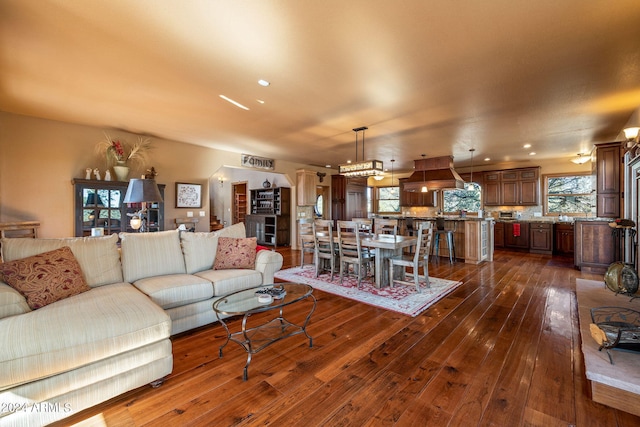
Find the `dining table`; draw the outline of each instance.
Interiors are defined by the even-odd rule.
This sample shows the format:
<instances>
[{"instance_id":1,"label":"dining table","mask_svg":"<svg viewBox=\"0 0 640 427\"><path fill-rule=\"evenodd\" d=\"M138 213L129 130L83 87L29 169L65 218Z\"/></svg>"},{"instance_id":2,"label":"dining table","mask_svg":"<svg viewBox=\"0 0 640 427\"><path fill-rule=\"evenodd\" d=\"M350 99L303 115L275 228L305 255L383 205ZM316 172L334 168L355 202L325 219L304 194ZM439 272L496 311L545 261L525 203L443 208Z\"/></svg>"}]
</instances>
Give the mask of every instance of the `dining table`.
<instances>
[{"instance_id":1,"label":"dining table","mask_svg":"<svg viewBox=\"0 0 640 427\"><path fill-rule=\"evenodd\" d=\"M375 249L374 266L375 273L374 275L375 285L378 289L389 285L389 264L387 261L390 257L402 254L403 249L409 247L417 245L418 239L416 236L395 235L387 234L362 234L360 238L361 246L364 247ZM338 240L338 234L335 230L332 234L335 242L336 252L337 257ZM319 241L328 241L328 237L323 233L317 233ZM398 278L401 279L401 272L398 272Z\"/></svg>"},{"instance_id":2,"label":"dining table","mask_svg":"<svg viewBox=\"0 0 640 427\"><path fill-rule=\"evenodd\" d=\"M387 261L390 257L402 254L403 249L409 247L417 245L418 240L416 236L392 235L384 234L372 234L361 238L361 245L364 247L375 248L376 251L374 263L375 267L375 287L380 288L390 285L389 280L389 264Z\"/></svg>"}]
</instances>

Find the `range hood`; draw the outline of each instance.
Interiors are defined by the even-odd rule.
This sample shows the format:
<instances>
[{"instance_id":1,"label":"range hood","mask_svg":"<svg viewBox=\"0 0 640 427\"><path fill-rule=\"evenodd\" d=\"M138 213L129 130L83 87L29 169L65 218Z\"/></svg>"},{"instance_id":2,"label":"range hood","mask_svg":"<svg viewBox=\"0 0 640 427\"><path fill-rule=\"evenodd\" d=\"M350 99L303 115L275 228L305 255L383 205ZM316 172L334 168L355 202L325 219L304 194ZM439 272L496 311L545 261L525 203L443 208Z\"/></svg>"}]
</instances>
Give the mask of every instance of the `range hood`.
<instances>
[{"instance_id":1,"label":"range hood","mask_svg":"<svg viewBox=\"0 0 640 427\"><path fill-rule=\"evenodd\" d=\"M460 189L464 188L464 182L457 172L453 169L453 156L442 156L442 157L414 160L415 170L411 176L404 182L404 191L420 192L425 185L429 191L447 189Z\"/></svg>"}]
</instances>

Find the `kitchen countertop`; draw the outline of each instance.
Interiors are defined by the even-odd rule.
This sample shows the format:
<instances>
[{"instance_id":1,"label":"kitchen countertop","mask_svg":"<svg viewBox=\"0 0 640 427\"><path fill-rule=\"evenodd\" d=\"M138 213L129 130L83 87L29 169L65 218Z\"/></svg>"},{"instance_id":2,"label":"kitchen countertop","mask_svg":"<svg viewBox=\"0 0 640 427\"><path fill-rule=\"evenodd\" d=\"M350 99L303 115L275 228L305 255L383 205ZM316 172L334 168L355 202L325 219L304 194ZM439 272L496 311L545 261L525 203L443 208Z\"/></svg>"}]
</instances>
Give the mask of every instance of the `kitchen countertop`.
<instances>
[{"instance_id":1,"label":"kitchen countertop","mask_svg":"<svg viewBox=\"0 0 640 427\"><path fill-rule=\"evenodd\" d=\"M479 218L475 216L468 216L464 217L458 216L443 216L444 219L448 221L488 221L495 219L491 217L485 217ZM380 218L385 218L403 220L412 219L410 220L427 221L434 221L439 217L433 216L428 217L408 216L393 216L381 215Z\"/></svg>"},{"instance_id":2,"label":"kitchen countertop","mask_svg":"<svg viewBox=\"0 0 640 427\"><path fill-rule=\"evenodd\" d=\"M573 217L568 221L560 221L555 217L539 217L515 219L505 219L495 218L491 216L479 218L475 216L468 216L462 217L458 215L446 215L442 217L448 221L492 221L504 223L539 223L562 224L573 225L576 221L587 222L611 222L616 220L613 218L591 217ZM416 216L384 215L380 215L379 218L385 218L403 220L409 219L426 221L427 220L433 221L437 218L436 216L422 217Z\"/></svg>"},{"instance_id":3,"label":"kitchen countertop","mask_svg":"<svg viewBox=\"0 0 640 427\"><path fill-rule=\"evenodd\" d=\"M519 222L532 223L543 223L560 224L564 224L573 225L576 221L587 222L611 222L616 220L612 218L584 217L573 217L568 221L559 221L555 218L538 218L516 219L496 219L496 222L511 223Z\"/></svg>"}]
</instances>

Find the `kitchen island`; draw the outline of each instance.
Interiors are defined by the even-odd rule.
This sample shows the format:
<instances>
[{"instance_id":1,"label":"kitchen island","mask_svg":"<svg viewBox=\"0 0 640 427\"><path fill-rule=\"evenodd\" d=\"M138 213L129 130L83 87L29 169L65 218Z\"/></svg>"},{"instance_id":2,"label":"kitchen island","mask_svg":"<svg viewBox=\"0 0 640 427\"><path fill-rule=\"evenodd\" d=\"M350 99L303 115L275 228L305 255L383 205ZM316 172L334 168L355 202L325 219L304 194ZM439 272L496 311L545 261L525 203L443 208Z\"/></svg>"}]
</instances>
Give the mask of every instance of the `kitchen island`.
<instances>
[{"instance_id":1,"label":"kitchen island","mask_svg":"<svg viewBox=\"0 0 640 427\"><path fill-rule=\"evenodd\" d=\"M494 243L494 218L487 218L452 216L444 216L445 222L445 229L454 231L454 242L456 254L456 258L462 260L466 263L478 264L485 261L493 261ZM413 225L416 221L432 221L435 228L436 217L383 216L386 218L391 218L398 219L400 234L411 235L418 232ZM443 257L448 257L448 249L446 244L440 244L438 256Z\"/></svg>"}]
</instances>

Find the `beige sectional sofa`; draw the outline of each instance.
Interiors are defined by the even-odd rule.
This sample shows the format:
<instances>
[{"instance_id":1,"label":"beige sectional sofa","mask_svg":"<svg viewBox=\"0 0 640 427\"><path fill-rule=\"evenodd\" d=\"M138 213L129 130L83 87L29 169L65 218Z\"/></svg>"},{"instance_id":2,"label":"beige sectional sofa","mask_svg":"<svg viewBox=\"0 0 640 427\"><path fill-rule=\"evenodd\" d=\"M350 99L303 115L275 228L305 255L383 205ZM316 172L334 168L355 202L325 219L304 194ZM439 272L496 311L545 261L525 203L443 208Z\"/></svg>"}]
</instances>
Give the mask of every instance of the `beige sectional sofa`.
<instances>
[{"instance_id":1,"label":"beige sectional sofa","mask_svg":"<svg viewBox=\"0 0 640 427\"><path fill-rule=\"evenodd\" d=\"M6 263L68 246L77 260L89 290L32 310L22 294L0 280L0 426L43 425L63 418L132 389L160 380L172 371L172 350L170 336L217 320L212 309L213 302L222 295L237 290L273 283L273 274L282 267L282 256L275 251L264 250L256 252L254 268L213 270L219 237L243 238L245 234L244 224L238 224L213 233L193 233L173 231L154 233L124 233L120 234L121 248L117 246L118 236L51 239L1 239L2 258Z\"/></svg>"}]
</instances>

